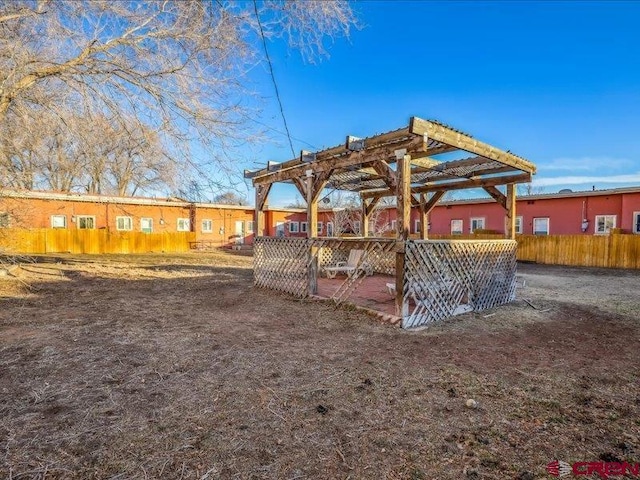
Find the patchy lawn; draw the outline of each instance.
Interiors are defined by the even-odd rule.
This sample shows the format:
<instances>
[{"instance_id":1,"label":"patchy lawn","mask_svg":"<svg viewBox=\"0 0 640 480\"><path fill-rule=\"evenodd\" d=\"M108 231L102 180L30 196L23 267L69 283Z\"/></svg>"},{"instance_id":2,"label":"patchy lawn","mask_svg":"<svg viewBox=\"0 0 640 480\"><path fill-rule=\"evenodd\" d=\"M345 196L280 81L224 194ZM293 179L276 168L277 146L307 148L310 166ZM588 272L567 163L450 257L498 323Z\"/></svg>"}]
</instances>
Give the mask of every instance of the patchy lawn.
<instances>
[{"instance_id":1,"label":"patchy lawn","mask_svg":"<svg viewBox=\"0 0 640 480\"><path fill-rule=\"evenodd\" d=\"M544 470L548 461L640 460L640 319L640 283L638 272L521 265L520 271L527 283L514 304L479 314L468 314L419 332L404 332L358 312L252 289L251 258L222 253L167 256L50 257L0 279L0 478L111 478L372 479L551 478ZM467 399L477 400L477 408L466 408Z\"/></svg>"}]
</instances>

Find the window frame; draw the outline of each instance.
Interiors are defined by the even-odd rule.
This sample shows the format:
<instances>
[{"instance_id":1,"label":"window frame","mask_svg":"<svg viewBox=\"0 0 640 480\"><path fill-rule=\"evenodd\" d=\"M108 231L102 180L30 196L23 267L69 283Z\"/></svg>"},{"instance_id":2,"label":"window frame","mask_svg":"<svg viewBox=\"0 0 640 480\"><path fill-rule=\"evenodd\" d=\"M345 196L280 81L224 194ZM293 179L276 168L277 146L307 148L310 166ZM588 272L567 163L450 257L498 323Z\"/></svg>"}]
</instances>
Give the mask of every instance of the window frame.
<instances>
[{"instance_id":1,"label":"window frame","mask_svg":"<svg viewBox=\"0 0 640 480\"><path fill-rule=\"evenodd\" d=\"M415 219L414 222L414 233L416 233L416 234L420 232L420 219Z\"/></svg>"},{"instance_id":2,"label":"window frame","mask_svg":"<svg viewBox=\"0 0 640 480\"><path fill-rule=\"evenodd\" d=\"M151 217L141 217L140 220L140 226L141 232L149 234L149 233L153 233L153 218ZM150 227L150 231L145 231L145 229L143 226L143 222L146 222L144 221L149 221Z\"/></svg>"},{"instance_id":3,"label":"window frame","mask_svg":"<svg viewBox=\"0 0 640 480\"><path fill-rule=\"evenodd\" d=\"M96 216L94 215L76 215L75 218L76 223L76 227L77 229L90 230L96 229ZM82 227L80 226L81 222L84 219L91 219L92 221L93 226L90 228Z\"/></svg>"},{"instance_id":4,"label":"window frame","mask_svg":"<svg viewBox=\"0 0 640 480\"><path fill-rule=\"evenodd\" d=\"M275 236L278 237L283 237L286 235L285 228L285 222L276 222L275 227Z\"/></svg>"},{"instance_id":5,"label":"window frame","mask_svg":"<svg viewBox=\"0 0 640 480\"><path fill-rule=\"evenodd\" d=\"M65 229L68 227L67 222L67 218L66 214L53 214L51 215L50 216L50 224L52 229ZM63 219L63 226L56 226L54 223L54 218Z\"/></svg>"},{"instance_id":6,"label":"window frame","mask_svg":"<svg viewBox=\"0 0 640 480\"><path fill-rule=\"evenodd\" d=\"M191 231L191 223L189 218L181 217L176 219L176 231L181 232L187 232ZM185 227L186 224L186 229Z\"/></svg>"},{"instance_id":7,"label":"window frame","mask_svg":"<svg viewBox=\"0 0 640 480\"><path fill-rule=\"evenodd\" d=\"M532 227L532 231L533 235L547 236L550 235L550 218L548 217L535 217L533 218ZM546 232L544 233L536 233L536 224L538 220L545 220L546 222Z\"/></svg>"},{"instance_id":8,"label":"window frame","mask_svg":"<svg viewBox=\"0 0 640 480\"><path fill-rule=\"evenodd\" d=\"M397 232L397 221L395 220L391 220L390 225L390 229Z\"/></svg>"},{"instance_id":9,"label":"window frame","mask_svg":"<svg viewBox=\"0 0 640 480\"><path fill-rule=\"evenodd\" d=\"M486 217L470 217L470 221L469 225L470 231L471 234L475 233L476 230L485 230L486 228ZM478 228L474 228L474 222L481 222L482 226L482 227Z\"/></svg>"},{"instance_id":10,"label":"window frame","mask_svg":"<svg viewBox=\"0 0 640 480\"><path fill-rule=\"evenodd\" d=\"M288 224L288 229L289 233L296 234L301 233L299 232L300 228L299 223L298 221L289 221Z\"/></svg>"},{"instance_id":11,"label":"window frame","mask_svg":"<svg viewBox=\"0 0 640 480\"><path fill-rule=\"evenodd\" d=\"M453 235L462 235L464 232L464 223L463 219L451 219L450 222L450 234ZM460 227L458 231L458 229L454 230L454 223L458 224L459 222Z\"/></svg>"},{"instance_id":12,"label":"window frame","mask_svg":"<svg viewBox=\"0 0 640 480\"><path fill-rule=\"evenodd\" d=\"M201 220L201 233L213 233L213 221L214 220L205 218ZM208 223L208 228L205 228L205 223Z\"/></svg>"},{"instance_id":13,"label":"window frame","mask_svg":"<svg viewBox=\"0 0 640 480\"><path fill-rule=\"evenodd\" d=\"M523 232L523 223L524 221L523 216L516 216L515 221L515 233L518 234L522 234Z\"/></svg>"},{"instance_id":14,"label":"window frame","mask_svg":"<svg viewBox=\"0 0 640 480\"><path fill-rule=\"evenodd\" d=\"M317 224L317 233L318 235L322 234L324 227L324 222L320 221L318 221Z\"/></svg>"},{"instance_id":15,"label":"window frame","mask_svg":"<svg viewBox=\"0 0 640 480\"><path fill-rule=\"evenodd\" d=\"M353 226L354 234L360 235L361 233L361 221L357 220L353 222Z\"/></svg>"},{"instance_id":16,"label":"window frame","mask_svg":"<svg viewBox=\"0 0 640 480\"><path fill-rule=\"evenodd\" d=\"M300 222L300 233L308 233L308 222L306 221L302 221L304 222Z\"/></svg>"},{"instance_id":17,"label":"window frame","mask_svg":"<svg viewBox=\"0 0 640 480\"><path fill-rule=\"evenodd\" d=\"M635 234L640 234L640 211L634 211L632 215L632 232Z\"/></svg>"},{"instance_id":18,"label":"window frame","mask_svg":"<svg viewBox=\"0 0 640 480\"><path fill-rule=\"evenodd\" d=\"M245 222L245 232L248 236L248 234L253 234L254 232L254 221L252 220L248 220L246 221Z\"/></svg>"},{"instance_id":19,"label":"window frame","mask_svg":"<svg viewBox=\"0 0 640 480\"><path fill-rule=\"evenodd\" d=\"M119 231L132 231L133 229L133 218L130 216L116 216L115 220L116 226L116 230ZM120 228L119 223L120 219L124 221L128 220L128 227L130 228Z\"/></svg>"},{"instance_id":20,"label":"window frame","mask_svg":"<svg viewBox=\"0 0 640 480\"><path fill-rule=\"evenodd\" d=\"M333 222L327 222L327 237L334 237L334 232L335 234Z\"/></svg>"},{"instance_id":21,"label":"window frame","mask_svg":"<svg viewBox=\"0 0 640 480\"><path fill-rule=\"evenodd\" d=\"M610 234L610 230L617 228L617 215L613 214L605 214L603 215L595 215L594 222L594 234L599 235L606 235ZM607 218L613 218L613 224L607 231L606 221L607 223ZM603 224L604 229L603 231L599 231L599 219L604 219L604 226Z\"/></svg>"}]
</instances>

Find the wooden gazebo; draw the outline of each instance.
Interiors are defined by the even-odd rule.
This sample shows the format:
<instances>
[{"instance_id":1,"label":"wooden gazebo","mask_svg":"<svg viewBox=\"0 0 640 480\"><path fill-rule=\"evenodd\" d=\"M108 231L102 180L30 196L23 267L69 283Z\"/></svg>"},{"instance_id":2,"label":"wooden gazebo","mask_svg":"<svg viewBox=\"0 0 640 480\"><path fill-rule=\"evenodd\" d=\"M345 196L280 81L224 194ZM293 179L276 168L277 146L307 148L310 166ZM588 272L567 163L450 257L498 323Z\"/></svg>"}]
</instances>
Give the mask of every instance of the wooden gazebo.
<instances>
[{"instance_id":1,"label":"wooden gazebo","mask_svg":"<svg viewBox=\"0 0 640 480\"><path fill-rule=\"evenodd\" d=\"M395 276L395 314L402 319L403 326L410 327L456 314L462 302L475 310L512 300L515 286L515 226L516 184L530 182L536 166L523 158L484 143L464 133L435 121L413 117L407 127L366 138L347 137L345 144L317 152L302 152L298 158L277 164L269 163L265 169L244 173L252 180L256 190L256 213L255 274L256 285L287 291L299 296L316 295L317 279L324 262L335 262L336 255L325 253L332 250L346 251L357 249L366 253L359 262L378 265L379 270ZM506 217L505 240L428 241L427 216L447 191L481 187L504 208ZM264 209L270 189L275 182L293 183L307 201L308 239L265 238ZM359 193L362 202L360 239L321 239L317 237L318 199L326 188ZM396 239L379 239L368 236L368 218L381 198L392 196L396 199L397 222ZM357 271L338 290L336 301L344 301L366 276ZM420 207L420 240L409 240L411 207ZM289 259L289 273L280 270L273 258L283 261L282 254ZM455 160L438 160L443 153L447 159L458 156ZM486 258L498 261L491 268ZM340 241L342 246L330 245ZM503 192L498 186L506 186ZM416 305L410 312L411 303Z\"/></svg>"}]
</instances>

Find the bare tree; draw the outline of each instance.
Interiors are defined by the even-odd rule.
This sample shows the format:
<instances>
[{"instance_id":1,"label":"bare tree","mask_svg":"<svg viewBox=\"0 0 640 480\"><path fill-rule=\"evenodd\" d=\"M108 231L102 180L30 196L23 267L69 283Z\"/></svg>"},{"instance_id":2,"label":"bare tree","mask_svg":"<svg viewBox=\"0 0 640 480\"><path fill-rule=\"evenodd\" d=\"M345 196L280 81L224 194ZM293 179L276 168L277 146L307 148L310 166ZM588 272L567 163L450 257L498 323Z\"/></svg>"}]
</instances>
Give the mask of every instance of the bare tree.
<instances>
[{"instance_id":1,"label":"bare tree","mask_svg":"<svg viewBox=\"0 0 640 480\"><path fill-rule=\"evenodd\" d=\"M161 145L165 156L180 160L183 172L187 165L201 173L224 157L223 152L247 139L251 116L246 102L245 73L261 61L261 39L284 38L306 58L312 60L326 53L325 42L337 35L348 35L355 18L347 1L316 1L294 2L273 1L235 2L200 0L126 2L107 0L15 0L0 4L0 132L3 148L12 143L11 136L18 128L34 131L33 125L48 111L60 114L60 118L69 118L68 111L84 120L104 116L133 136L157 132L153 144ZM3 170L9 166L21 175L13 179L11 171L0 173L3 184L19 183L29 189L34 183L30 156L22 151L5 149L0 156ZM123 182L130 184L131 160L142 158L134 153L110 170L119 191L124 191ZM93 157L89 190L103 191L103 174L110 169ZM63 178L52 178L53 184L67 187L73 183L65 166ZM71 153L67 140L59 136L52 148ZM66 128L75 132L79 122L66 122ZM97 139L93 137L82 139L86 143ZM48 171L58 171L51 164ZM194 152L207 152L198 157Z\"/></svg>"},{"instance_id":2,"label":"bare tree","mask_svg":"<svg viewBox=\"0 0 640 480\"><path fill-rule=\"evenodd\" d=\"M539 186L537 187L530 182L523 184L517 184L517 193L524 196L531 195L535 195L539 194L544 193L544 187Z\"/></svg>"},{"instance_id":3,"label":"bare tree","mask_svg":"<svg viewBox=\"0 0 640 480\"><path fill-rule=\"evenodd\" d=\"M217 195L213 199L213 203L231 205L248 205L247 199L241 195L235 192L231 191L227 191Z\"/></svg>"}]
</instances>

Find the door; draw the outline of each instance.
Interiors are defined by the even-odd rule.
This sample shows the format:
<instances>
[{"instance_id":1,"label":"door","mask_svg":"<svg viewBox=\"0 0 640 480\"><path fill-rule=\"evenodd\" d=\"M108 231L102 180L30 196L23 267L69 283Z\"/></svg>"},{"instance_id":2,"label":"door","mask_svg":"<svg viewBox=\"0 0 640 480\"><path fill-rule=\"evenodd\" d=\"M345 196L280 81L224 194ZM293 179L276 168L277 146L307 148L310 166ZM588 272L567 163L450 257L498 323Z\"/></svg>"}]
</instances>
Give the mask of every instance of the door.
<instances>
[{"instance_id":1,"label":"door","mask_svg":"<svg viewBox=\"0 0 640 480\"><path fill-rule=\"evenodd\" d=\"M245 235L244 228L244 221L236 221L235 224L235 243L238 244L243 244Z\"/></svg>"}]
</instances>

